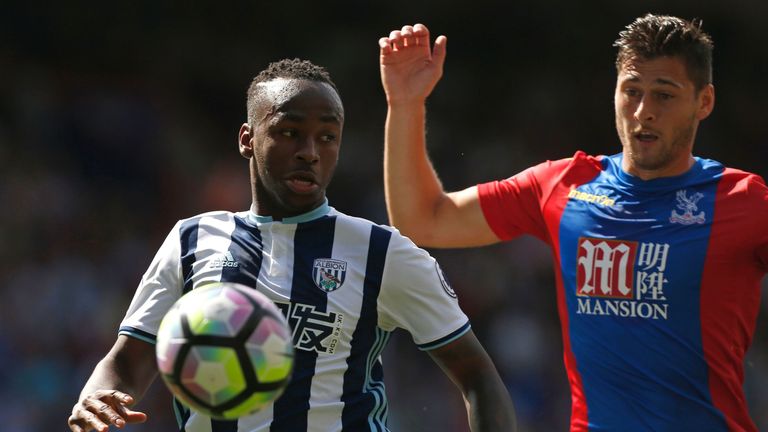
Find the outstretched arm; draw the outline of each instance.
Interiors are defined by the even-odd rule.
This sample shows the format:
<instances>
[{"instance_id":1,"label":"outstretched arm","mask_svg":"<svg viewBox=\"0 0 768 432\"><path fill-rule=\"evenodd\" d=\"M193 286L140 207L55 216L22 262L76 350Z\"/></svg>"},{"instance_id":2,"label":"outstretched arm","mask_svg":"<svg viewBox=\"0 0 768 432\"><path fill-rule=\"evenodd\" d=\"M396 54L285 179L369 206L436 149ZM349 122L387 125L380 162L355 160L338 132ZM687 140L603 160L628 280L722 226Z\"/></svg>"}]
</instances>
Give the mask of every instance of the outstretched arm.
<instances>
[{"instance_id":1,"label":"outstretched arm","mask_svg":"<svg viewBox=\"0 0 768 432\"><path fill-rule=\"evenodd\" d=\"M491 360L472 331L453 342L429 352L433 359L462 391L467 409L471 430L475 432L482 431L516 431L516 423L514 410L511 399Z\"/></svg>"},{"instance_id":2,"label":"outstretched arm","mask_svg":"<svg viewBox=\"0 0 768 432\"><path fill-rule=\"evenodd\" d=\"M157 374L153 345L127 336L121 335L105 358L100 361L82 390L79 400L73 408L72 413L67 422L72 432L85 432L93 430L104 432L108 431L111 424L121 428L130 423L141 423L146 421L147 415L129 408L142 397Z\"/></svg>"},{"instance_id":3,"label":"outstretched arm","mask_svg":"<svg viewBox=\"0 0 768 432\"><path fill-rule=\"evenodd\" d=\"M471 187L460 192L446 193L427 155L425 133L425 101L441 77L446 54L446 36L439 36L431 48L429 29L421 24L415 24L392 32L379 40L381 80L387 97L388 111L385 128L385 148L384 161L385 195L390 222L419 245L435 247L464 247L491 244L499 241L488 225L481 209L476 187Z\"/></svg>"}]
</instances>

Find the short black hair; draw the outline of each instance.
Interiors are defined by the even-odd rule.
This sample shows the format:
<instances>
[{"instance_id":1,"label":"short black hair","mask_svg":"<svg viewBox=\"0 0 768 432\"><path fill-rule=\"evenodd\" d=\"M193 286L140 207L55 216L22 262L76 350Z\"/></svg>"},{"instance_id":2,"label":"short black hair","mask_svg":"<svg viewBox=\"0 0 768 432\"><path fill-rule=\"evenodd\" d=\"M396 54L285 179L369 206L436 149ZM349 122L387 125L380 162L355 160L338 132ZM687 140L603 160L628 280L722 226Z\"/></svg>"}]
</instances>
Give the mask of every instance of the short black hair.
<instances>
[{"instance_id":1,"label":"short black hair","mask_svg":"<svg viewBox=\"0 0 768 432\"><path fill-rule=\"evenodd\" d=\"M260 96L259 84L279 78L290 79L301 79L325 83L331 86L338 95L338 89L325 68L317 65L307 60L294 58L292 59L284 59L271 63L257 75L253 79L247 91L247 112L249 124L253 120L254 112L257 102Z\"/></svg>"},{"instance_id":2,"label":"short black hair","mask_svg":"<svg viewBox=\"0 0 768 432\"><path fill-rule=\"evenodd\" d=\"M711 37L702 30L702 21L697 19L689 21L677 17L665 15L655 15L650 13L638 18L619 33L619 37L613 45L618 48L616 63L617 72L628 62L635 59L649 60L661 57L680 57L685 64L689 77L698 91L708 84L712 83L712 59L713 43Z\"/></svg>"}]
</instances>

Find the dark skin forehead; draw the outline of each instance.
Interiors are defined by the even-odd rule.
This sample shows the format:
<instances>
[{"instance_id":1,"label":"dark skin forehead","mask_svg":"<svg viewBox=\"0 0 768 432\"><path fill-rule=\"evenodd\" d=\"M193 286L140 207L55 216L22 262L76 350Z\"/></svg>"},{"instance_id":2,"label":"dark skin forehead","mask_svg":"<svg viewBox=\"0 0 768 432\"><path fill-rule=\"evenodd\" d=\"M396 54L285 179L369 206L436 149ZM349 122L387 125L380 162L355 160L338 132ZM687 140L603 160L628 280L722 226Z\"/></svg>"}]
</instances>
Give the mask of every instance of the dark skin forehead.
<instances>
[{"instance_id":1,"label":"dark skin forehead","mask_svg":"<svg viewBox=\"0 0 768 432\"><path fill-rule=\"evenodd\" d=\"M344 110L339 96L333 87L323 82L299 79L278 78L258 84L259 96L257 100L254 120L259 123L266 121L273 123L284 119L299 121L305 119L307 110L316 109L321 112L320 121L342 124L344 119Z\"/></svg>"}]
</instances>

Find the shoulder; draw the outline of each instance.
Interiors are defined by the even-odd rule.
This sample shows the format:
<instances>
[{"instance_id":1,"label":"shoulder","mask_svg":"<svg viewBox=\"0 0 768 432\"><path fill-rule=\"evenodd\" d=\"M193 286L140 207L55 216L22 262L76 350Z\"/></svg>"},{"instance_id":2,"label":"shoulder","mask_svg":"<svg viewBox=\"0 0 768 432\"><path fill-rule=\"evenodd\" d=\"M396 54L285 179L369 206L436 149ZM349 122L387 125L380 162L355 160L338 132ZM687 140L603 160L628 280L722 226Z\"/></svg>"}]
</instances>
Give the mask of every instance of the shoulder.
<instances>
[{"instance_id":1,"label":"shoulder","mask_svg":"<svg viewBox=\"0 0 768 432\"><path fill-rule=\"evenodd\" d=\"M578 168L585 168L597 170L603 169L603 162L610 158L600 155L589 155L584 152L579 150L571 157L554 160L547 160L532 168L543 170L562 170Z\"/></svg>"},{"instance_id":2,"label":"shoulder","mask_svg":"<svg viewBox=\"0 0 768 432\"><path fill-rule=\"evenodd\" d=\"M760 175L739 169L727 167L715 160L699 158L703 168L703 181L716 181L716 208L720 208L724 212L738 214L756 220L759 225L764 225L764 220L768 211L768 188L765 181Z\"/></svg>"},{"instance_id":3,"label":"shoulder","mask_svg":"<svg viewBox=\"0 0 768 432\"><path fill-rule=\"evenodd\" d=\"M547 160L524 171L506 180L514 180L523 185L527 184L536 185L544 190L552 189L558 184L562 183L571 184L578 184L586 182L597 176L601 172L611 163L617 163L612 160L617 157L596 156L588 155L582 151L578 151L571 157L555 160Z\"/></svg>"},{"instance_id":4,"label":"shoulder","mask_svg":"<svg viewBox=\"0 0 768 432\"><path fill-rule=\"evenodd\" d=\"M211 211L202 213L179 220L176 224L176 228L181 229L185 227L197 226L204 220L211 223L220 222L228 222L234 220L236 216L244 217L248 212L232 213L234 212L219 210L221 211Z\"/></svg>"},{"instance_id":5,"label":"shoulder","mask_svg":"<svg viewBox=\"0 0 768 432\"><path fill-rule=\"evenodd\" d=\"M741 196L751 202L760 203L764 205L768 205L768 186L766 186L765 180L759 175L749 172L733 168L725 167L722 172L720 183L720 192L729 195Z\"/></svg>"},{"instance_id":6,"label":"shoulder","mask_svg":"<svg viewBox=\"0 0 768 432\"><path fill-rule=\"evenodd\" d=\"M337 221L337 224L343 224L354 229L365 231L376 230L382 230L391 233L398 233L397 229L391 226L377 223L365 218L348 215L332 207L331 208L328 214L329 217L335 217Z\"/></svg>"},{"instance_id":7,"label":"shoulder","mask_svg":"<svg viewBox=\"0 0 768 432\"><path fill-rule=\"evenodd\" d=\"M234 213L229 211L218 210L216 211L211 211L202 213L179 220L178 223L182 224L186 222L194 221L198 221L204 218L207 218L217 220L229 220L233 219L237 215L244 216L247 212Z\"/></svg>"},{"instance_id":8,"label":"shoulder","mask_svg":"<svg viewBox=\"0 0 768 432\"><path fill-rule=\"evenodd\" d=\"M396 228L389 225L377 223L364 218L347 215L331 207L331 211L328 216L335 216L337 219L337 224L343 224L346 230L354 230L369 236L372 246L386 247L389 253L396 252L413 251L422 254L426 254L426 252L415 244L411 239L404 235Z\"/></svg>"},{"instance_id":9,"label":"shoulder","mask_svg":"<svg viewBox=\"0 0 768 432\"><path fill-rule=\"evenodd\" d=\"M730 183L741 183L757 185L762 185L762 187L765 187L765 181L760 175L746 171L735 168L727 167L723 167L722 175L723 179Z\"/></svg>"}]
</instances>

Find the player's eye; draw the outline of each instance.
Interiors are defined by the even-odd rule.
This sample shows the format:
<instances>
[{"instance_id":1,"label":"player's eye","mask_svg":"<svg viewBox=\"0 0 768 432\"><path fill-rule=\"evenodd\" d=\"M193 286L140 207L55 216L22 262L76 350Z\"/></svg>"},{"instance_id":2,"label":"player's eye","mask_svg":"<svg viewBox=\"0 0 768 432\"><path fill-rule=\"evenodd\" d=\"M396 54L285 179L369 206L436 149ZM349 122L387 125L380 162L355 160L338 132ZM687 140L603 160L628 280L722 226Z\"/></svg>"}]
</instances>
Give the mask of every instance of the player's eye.
<instances>
[{"instance_id":1,"label":"player's eye","mask_svg":"<svg viewBox=\"0 0 768 432\"><path fill-rule=\"evenodd\" d=\"M285 137L287 137L291 138L296 136L297 135L297 131L294 129L283 129L279 131L279 134Z\"/></svg>"},{"instance_id":2,"label":"player's eye","mask_svg":"<svg viewBox=\"0 0 768 432\"><path fill-rule=\"evenodd\" d=\"M658 97L660 100L669 100L674 98L674 95L667 93L660 93L659 92Z\"/></svg>"},{"instance_id":3,"label":"player's eye","mask_svg":"<svg viewBox=\"0 0 768 432\"><path fill-rule=\"evenodd\" d=\"M626 88L623 93L629 97L636 97L640 95L641 94L640 91L634 88Z\"/></svg>"},{"instance_id":4,"label":"player's eye","mask_svg":"<svg viewBox=\"0 0 768 432\"><path fill-rule=\"evenodd\" d=\"M323 142L332 142L336 140L336 136L332 134L325 134L320 137L320 140Z\"/></svg>"}]
</instances>

